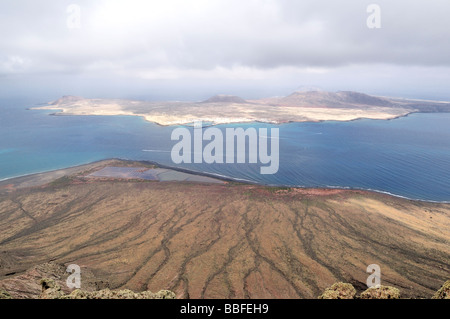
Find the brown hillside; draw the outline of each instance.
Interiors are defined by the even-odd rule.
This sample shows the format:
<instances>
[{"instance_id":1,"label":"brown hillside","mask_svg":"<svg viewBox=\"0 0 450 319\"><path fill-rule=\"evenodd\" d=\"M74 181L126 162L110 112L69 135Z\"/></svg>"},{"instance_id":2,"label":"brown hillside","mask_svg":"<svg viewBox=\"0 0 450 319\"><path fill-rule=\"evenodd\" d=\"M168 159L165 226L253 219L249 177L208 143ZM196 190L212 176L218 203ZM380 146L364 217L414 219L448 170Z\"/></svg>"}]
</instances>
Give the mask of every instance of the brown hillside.
<instances>
[{"instance_id":1,"label":"brown hillside","mask_svg":"<svg viewBox=\"0 0 450 319\"><path fill-rule=\"evenodd\" d=\"M0 289L4 280L10 280L36 265L51 261L61 264L76 263L113 289L124 289L157 291L164 289L174 291L179 298L316 298L327 287L338 281L352 283L359 292L366 289L367 265L375 263L381 266L382 284L400 288L404 297L430 297L448 279L450 255L450 205L416 202L373 193L358 191L291 189L236 184L204 184L180 182L154 182L114 180L90 180L78 177L61 179L47 186L18 190L0 196Z\"/></svg>"}]
</instances>

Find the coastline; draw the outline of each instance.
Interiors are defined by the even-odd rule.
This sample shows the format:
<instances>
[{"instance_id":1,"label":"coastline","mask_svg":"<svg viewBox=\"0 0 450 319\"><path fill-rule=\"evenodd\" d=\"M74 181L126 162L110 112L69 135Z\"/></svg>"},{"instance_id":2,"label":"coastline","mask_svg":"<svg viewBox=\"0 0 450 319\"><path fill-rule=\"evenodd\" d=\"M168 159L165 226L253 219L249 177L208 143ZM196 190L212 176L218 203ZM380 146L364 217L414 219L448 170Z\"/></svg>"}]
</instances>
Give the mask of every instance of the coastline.
<instances>
[{"instance_id":1,"label":"coastline","mask_svg":"<svg viewBox=\"0 0 450 319\"><path fill-rule=\"evenodd\" d=\"M428 113L428 112L413 111L404 114L394 115L392 117L382 118L360 117L349 119L322 119L288 120L278 121L262 119L244 119L233 121L214 121L210 119L198 119L198 121L206 122L209 124L204 127L230 124L234 125L239 124L245 124L247 125L253 123L265 124L281 126L281 125L297 123L312 123L335 122L353 122L361 120L369 120L390 121L409 116L413 114ZM148 116L139 114L79 114L60 111L62 112L57 112L49 113L50 116L125 116L140 117L145 121L161 127L180 126L192 126L193 121L183 121L167 123L161 123L154 120L148 119ZM30 110L51 110L53 109L30 108Z\"/></svg>"},{"instance_id":2,"label":"coastline","mask_svg":"<svg viewBox=\"0 0 450 319\"><path fill-rule=\"evenodd\" d=\"M375 194L402 199L408 201L435 204L450 204L450 201L441 201L418 199L408 197L380 190L348 187L344 186L334 186L312 187L297 185L280 185L260 183L253 181L230 177L228 176L200 171L166 165L152 161L117 158L109 158L64 168L22 175L16 177L12 177L0 180L0 195L4 189L8 189L8 186L13 185L15 189L44 186L62 177L68 176L100 166L107 163L116 161L148 165L152 165L161 168L198 176L207 177L223 181L223 182L243 184L266 187L294 189L306 192L315 191L326 193L335 191L346 192L359 192L369 194Z\"/></svg>"},{"instance_id":3,"label":"coastline","mask_svg":"<svg viewBox=\"0 0 450 319\"><path fill-rule=\"evenodd\" d=\"M264 101L252 100L252 102L243 100L239 102L152 102L114 99L87 99L76 97L66 96L48 105L31 107L27 110L54 110L50 115L60 116L139 116L148 122L163 126L187 125L195 121L202 121L217 125L258 122L277 125L294 122L351 121L362 119L375 119L386 120L398 118L418 110L400 105L393 107L388 107L380 105L363 105L351 103L345 106L316 106L316 104L300 104L291 102L286 104L268 103Z\"/></svg>"}]
</instances>

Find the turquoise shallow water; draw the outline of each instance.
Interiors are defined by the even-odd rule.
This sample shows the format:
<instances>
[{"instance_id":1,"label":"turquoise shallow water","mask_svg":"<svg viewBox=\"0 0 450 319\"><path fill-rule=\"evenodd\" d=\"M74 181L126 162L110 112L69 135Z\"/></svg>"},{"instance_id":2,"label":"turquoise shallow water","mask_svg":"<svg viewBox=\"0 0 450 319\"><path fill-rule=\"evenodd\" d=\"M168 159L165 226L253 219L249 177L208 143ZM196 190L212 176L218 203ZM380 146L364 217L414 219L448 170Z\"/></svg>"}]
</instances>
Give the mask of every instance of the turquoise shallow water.
<instances>
[{"instance_id":1,"label":"turquoise shallow water","mask_svg":"<svg viewBox=\"0 0 450 319\"><path fill-rule=\"evenodd\" d=\"M34 105L35 101L0 101L0 180L23 175L73 166L112 157L118 158L154 161L169 165L272 185L287 185L311 187L343 187L375 190L415 199L438 201L450 201L450 114L413 114L407 117L387 121L379 120L360 120L349 122L295 123L276 126L258 123L241 125L222 125L217 127L223 130L227 127L251 127L280 128L280 168L276 175L259 175L260 164L173 164L170 155L171 148L176 142L169 139L174 127L162 127L145 121L140 117L118 116L49 116L50 111L25 110Z\"/></svg>"}]
</instances>

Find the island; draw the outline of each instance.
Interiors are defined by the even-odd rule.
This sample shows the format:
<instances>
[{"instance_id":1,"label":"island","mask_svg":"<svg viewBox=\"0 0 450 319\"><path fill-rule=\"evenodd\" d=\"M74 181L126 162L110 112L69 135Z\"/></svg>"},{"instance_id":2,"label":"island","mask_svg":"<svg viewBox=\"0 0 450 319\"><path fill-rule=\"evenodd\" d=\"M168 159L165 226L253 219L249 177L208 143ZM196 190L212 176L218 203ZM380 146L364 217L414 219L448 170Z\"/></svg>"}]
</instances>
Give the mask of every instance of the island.
<instances>
[{"instance_id":1,"label":"island","mask_svg":"<svg viewBox=\"0 0 450 319\"><path fill-rule=\"evenodd\" d=\"M370 119L392 119L416 112L450 112L450 102L418 100L372 96L362 93L347 91L334 92L318 91L297 91L288 96L268 98L253 100L246 100L236 96L226 95L217 95L204 101L196 102L163 101L157 102L117 99L89 99L73 96L65 96L44 106L34 107L30 109L38 109L59 110L52 115L126 115L139 116L150 122L165 126L172 125L186 125L198 121L206 122L213 124L262 122L276 124L292 122L312 122L332 120L337 121L349 121L363 118Z\"/></svg>"}]
</instances>

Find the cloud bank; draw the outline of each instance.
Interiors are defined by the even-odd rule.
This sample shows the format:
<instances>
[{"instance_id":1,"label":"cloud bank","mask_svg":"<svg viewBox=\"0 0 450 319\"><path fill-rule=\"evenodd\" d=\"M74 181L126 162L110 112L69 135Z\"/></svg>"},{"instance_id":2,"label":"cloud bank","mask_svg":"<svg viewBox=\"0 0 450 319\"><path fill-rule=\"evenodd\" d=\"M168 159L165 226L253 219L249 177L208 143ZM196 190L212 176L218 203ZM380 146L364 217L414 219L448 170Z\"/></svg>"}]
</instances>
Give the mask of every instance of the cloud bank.
<instances>
[{"instance_id":1,"label":"cloud bank","mask_svg":"<svg viewBox=\"0 0 450 319\"><path fill-rule=\"evenodd\" d=\"M199 92L217 90L222 86L224 90L260 88L270 88L267 93L281 92L302 85L318 85L330 89L357 89L369 91L445 96L450 83L450 21L447 16L450 11L450 2L445 0L413 1L314 0L309 1L287 0L179 0L151 1L145 0L51 1L16 0L0 2L0 83L11 92L36 89L50 91L76 91L106 94L108 88L122 88L122 94L134 94L147 87L169 92L169 87L196 87ZM381 29L369 29L366 22L369 14L366 7L375 2L381 9Z\"/></svg>"}]
</instances>

